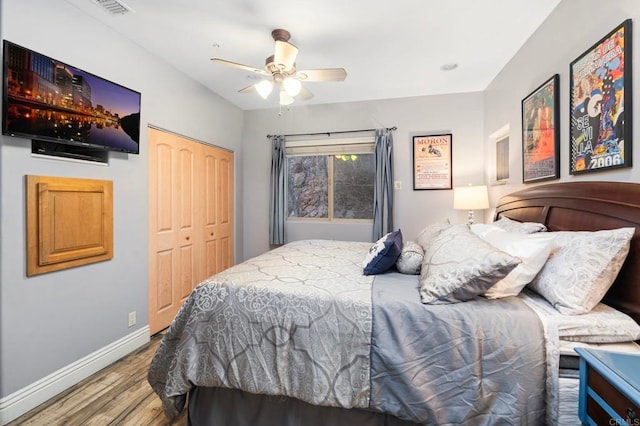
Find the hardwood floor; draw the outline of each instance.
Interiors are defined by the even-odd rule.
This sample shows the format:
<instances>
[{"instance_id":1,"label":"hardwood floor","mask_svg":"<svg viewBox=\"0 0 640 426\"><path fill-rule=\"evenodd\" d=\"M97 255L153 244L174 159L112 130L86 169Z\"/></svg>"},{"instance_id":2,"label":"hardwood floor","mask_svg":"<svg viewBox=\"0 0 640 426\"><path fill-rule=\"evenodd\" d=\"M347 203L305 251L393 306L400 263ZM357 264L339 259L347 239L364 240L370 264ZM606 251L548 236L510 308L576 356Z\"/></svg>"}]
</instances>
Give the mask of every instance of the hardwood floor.
<instances>
[{"instance_id":1,"label":"hardwood floor","mask_svg":"<svg viewBox=\"0 0 640 426\"><path fill-rule=\"evenodd\" d=\"M187 424L186 408L176 422L170 423L163 414L160 400L153 391L146 380L148 366L162 336L156 335L144 347L111 365L13 421L7 426L28 425L63 425L67 426L84 425L128 425L182 426Z\"/></svg>"}]
</instances>

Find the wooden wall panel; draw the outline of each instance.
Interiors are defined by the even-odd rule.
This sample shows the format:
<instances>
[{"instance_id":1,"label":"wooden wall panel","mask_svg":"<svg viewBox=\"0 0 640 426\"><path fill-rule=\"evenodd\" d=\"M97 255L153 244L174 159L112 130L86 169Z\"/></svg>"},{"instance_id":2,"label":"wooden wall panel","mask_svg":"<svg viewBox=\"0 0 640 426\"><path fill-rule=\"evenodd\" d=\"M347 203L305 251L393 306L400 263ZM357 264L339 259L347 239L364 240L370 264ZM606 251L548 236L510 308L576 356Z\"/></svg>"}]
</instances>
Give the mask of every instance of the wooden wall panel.
<instances>
[{"instance_id":1,"label":"wooden wall panel","mask_svg":"<svg viewBox=\"0 0 640 426\"><path fill-rule=\"evenodd\" d=\"M27 206L27 276L108 260L113 257L113 186L111 181L100 180L26 175Z\"/></svg>"}]
</instances>

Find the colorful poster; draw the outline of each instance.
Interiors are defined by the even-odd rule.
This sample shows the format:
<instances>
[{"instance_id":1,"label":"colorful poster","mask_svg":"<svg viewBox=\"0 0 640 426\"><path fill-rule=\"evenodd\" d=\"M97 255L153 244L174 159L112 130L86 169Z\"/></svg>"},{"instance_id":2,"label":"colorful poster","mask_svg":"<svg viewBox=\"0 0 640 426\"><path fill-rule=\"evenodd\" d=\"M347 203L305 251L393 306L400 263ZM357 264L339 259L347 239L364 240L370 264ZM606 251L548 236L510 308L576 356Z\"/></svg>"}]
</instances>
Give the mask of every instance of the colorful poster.
<instances>
[{"instance_id":1,"label":"colorful poster","mask_svg":"<svg viewBox=\"0 0 640 426\"><path fill-rule=\"evenodd\" d=\"M523 183L550 179L559 178L559 129L558 86L559 77L557 73L526 97L522 102L522 126L523 132L522 136L523 146Z\"/></svg>"},{"instance_id":2,"label":"colorful poster","mask_svg":"<svg viewBox=\"0 0 640 426\"><path fill-rule=\"evenodd\" d=\"M442 134L444 135L413 136L414 164L414 190L433 189L452 189L452 170L451 166L452 158L452 134Z\"/></svg>"},{"instance_id":3,"label":"colorful poster","mask_svg":"<svg viewBox=\"0 0 640 426\"><path fill-rule=\"evenodd\" d=\"M631 119L625 122L625 110L630 114L631 106L631 96L630 85L631 73L630 66L631 20L628 19L570 64L570 72L571 107L570 114L570 173L575 174L605 169L631 166Z\"/></svg>"}]
</instances>

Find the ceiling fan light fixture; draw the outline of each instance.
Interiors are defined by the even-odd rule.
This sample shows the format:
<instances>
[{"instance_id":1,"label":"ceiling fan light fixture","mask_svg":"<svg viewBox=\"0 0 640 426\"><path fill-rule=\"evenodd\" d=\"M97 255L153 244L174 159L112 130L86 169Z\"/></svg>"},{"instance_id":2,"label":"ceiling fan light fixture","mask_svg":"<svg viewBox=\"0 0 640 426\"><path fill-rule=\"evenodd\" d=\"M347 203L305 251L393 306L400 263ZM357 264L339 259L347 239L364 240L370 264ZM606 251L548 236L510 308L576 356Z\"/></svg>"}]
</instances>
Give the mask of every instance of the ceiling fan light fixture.
<instances>
[{"instance_id":1,"label":"ceiling fan light fixture","mask_svg":"<svg viewBox=\"0 0 640 426\"><path fill-rule=\"evenodd\" d=\"M284 106L292 104L294 101L293 97L289 95L286 91L286 90L281 89L280 92L279 104Z\"/></svg>"},{"instance_id":2,"label":"ceiling fan light fixture","mask_svg":"<svg viewBox=\"0 0 640 426\"><path fill-rule=\"evenodd\" d=\"M270 80L262 80L254 85L255 88L258 93L263 99L267 99L267 98L272 91L273 89L273 82Z\"/></svg>"},{"instance_id":3,"label":"ceiling fan light fixture","mask_svg":"<svg viewBox=\"0 0 640 426\"><path fill-rule=\"evenodd\" d=\"M288 77L283 80L283 85L287 94L292 97L297 96L300 92L302 86L300 81L295 78L291 77Z\"/></svg>"}]
</instances>

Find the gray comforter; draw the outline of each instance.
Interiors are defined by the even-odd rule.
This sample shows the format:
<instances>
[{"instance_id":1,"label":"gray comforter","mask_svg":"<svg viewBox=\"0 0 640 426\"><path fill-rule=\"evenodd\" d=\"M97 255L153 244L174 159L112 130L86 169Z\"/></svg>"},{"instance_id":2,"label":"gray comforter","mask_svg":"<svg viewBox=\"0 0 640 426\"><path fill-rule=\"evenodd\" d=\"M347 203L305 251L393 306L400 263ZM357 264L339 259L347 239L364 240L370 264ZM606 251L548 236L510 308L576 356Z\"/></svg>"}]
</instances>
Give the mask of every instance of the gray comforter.
<instances>
[{"instance_id":1,"label":"gray comforter","mask_svg":"<svg viewBox=\"0 0 640 426\"><path fill-rule=\"evenodd\" d=\"M417 277L394 273L379 275L375 279L362 275L362 262L370 244L312 240L292 243L250 260L212 277L197 287L181 309L162 341L149 369L149 382L162 401L166 415L172 419L183 409L187 393L195 386L233 388L259 394L290 396L316 405L369 409L389 413L403 419L430 424L538 424L548 403L549 368L542 325L535 313L516 297L492 302L484 299L453 305L424 305L420 302Z\"/></svg>"},{"instance_id":2,"label":"gray comforter","mask_svg":"<svg viewBox=\"0 0 640 426\"><path fill-rule=\"evenodd\" d=\"M371 358L372 380L371 408L419 423L443 425L495 425L499 424L538 425L544 423L547 401L547 358L543 331L538 316L517 297L495 300L481 298L463 303L443 305L423 305L418 295L419 285L415 277L395 273L376 276L373 288L373 326Z\"/></svg>"}]
</instances>

